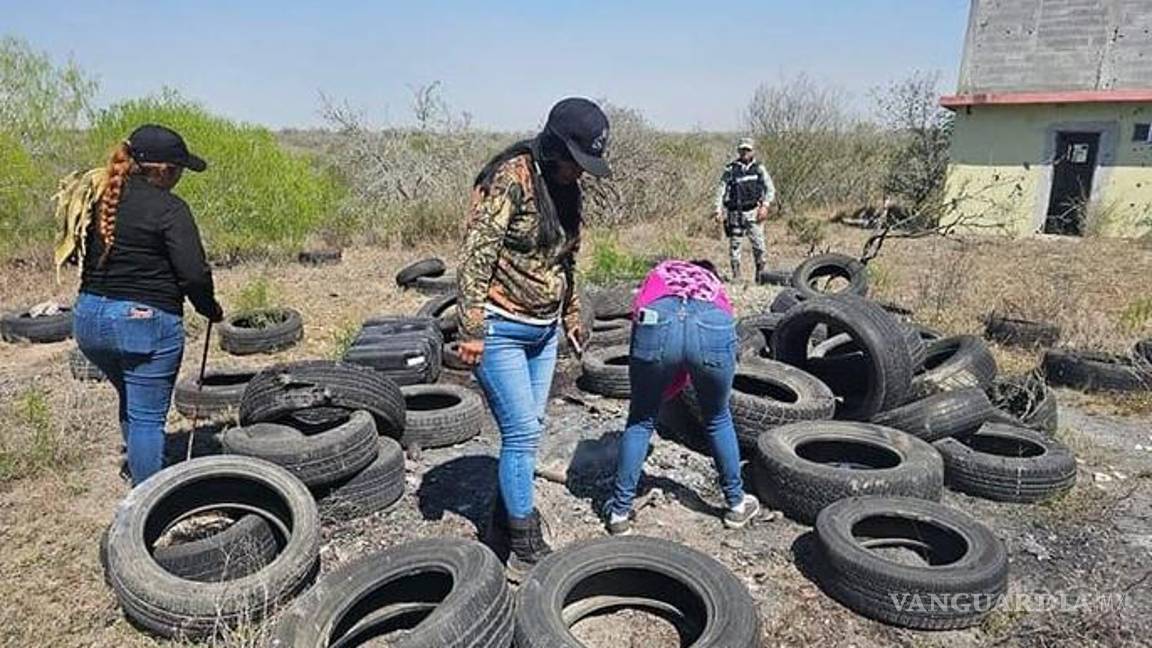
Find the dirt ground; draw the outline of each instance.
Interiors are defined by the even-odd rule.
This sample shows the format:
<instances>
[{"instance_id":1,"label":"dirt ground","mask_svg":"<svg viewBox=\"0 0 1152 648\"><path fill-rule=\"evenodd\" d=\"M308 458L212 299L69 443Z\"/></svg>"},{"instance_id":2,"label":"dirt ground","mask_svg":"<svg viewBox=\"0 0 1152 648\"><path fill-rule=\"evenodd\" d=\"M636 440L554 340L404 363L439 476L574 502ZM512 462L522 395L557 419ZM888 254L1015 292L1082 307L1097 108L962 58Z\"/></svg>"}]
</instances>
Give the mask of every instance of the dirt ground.
<instances>
[{"instance_id":1,"label":"dirt ground","mask_svg":"<svg viewBox=\"0 0 1152 648\"><path fill-rule=\"evenodd\" d=\"M711 459L656 437L641 490L653 493L638 519L637 532L678 541L716 557L746 583L760 609L764 646L1142 646L1152 637L1152 429L1144 404L1085 397L1061 390L1061 435L1077 452L1080 468L1077 487L1064 499L1041 505L998 504L948 492L943 501L986 522L1009 547L1012 594L1077 592L1088 605L1057 611L1001 608L977 629L929 634L893 628L859 617L824 595L795 565L810 547L812 529L782 518L738 531L724 530L717 517L720 496ZM68 376L65 344L0 346L0 435L28 439L23 420L12 412L31 389L46 394L50 415L42 433L62 436L74 457L64 466L0 485L0 646L151 646L172 644L143 635L126 622L101 579L96 541L127 488L119 478L114 392L106 384L78 384ZM1076 344L1116 347L1148 329L1116 325L1132 300L1146 296L1152 253L1124 242L978 241L959 247L940 241L896 241L875 265L876 293L911 306L924 321L952 333L977 331L979 314L1004 305L1052 313ZM406 261L437 250L355 248L337 266L249 265L217 271L224 306L256 277L267 277L280 303L303 311L306 331L303 343L280 354L239 359L213 349L209 366L262 366L275 360L330 356L350 330L370 314L414 312L424 298L394 288L393 274ZM418 462L409 461L407 494L391 511L324 529L322 551L324 572L370 551L429 536L473 537L493 487L497 438L490 424L481 436L456 448L425 451ZM557 378L539 465L568 474L567 484L537 479L538 502L554 547L604 534L596 510L606 496L627 403L588 396L575 389L576 367L565 364ZM584 621L575 631L590 647L677 646L673 629L640 612ZM74 281L55 288L49 272L25 268L0 277L0 308L23 306L54 296L71 300ZM203 327L191 316L183 374L194 375L203 343ZM773 289L735 287L736 306L744 312L769 303ZM774 229L774 265L795 263L804 252ZM173 457L181 456L190 423L173 412L170 424ZM1015 370L1033 366L1036 356L996 350L1002 366ZM692 241L693 252L721 259L721 241ZM836 231L833 244L852 252L858 249L859 233ZM196 448L207 451L214 426L203 426ZM643 236L634 238L629 247L649 252ZM466 374L444 378L469 384Z\"/></svg>"}]
</instances>

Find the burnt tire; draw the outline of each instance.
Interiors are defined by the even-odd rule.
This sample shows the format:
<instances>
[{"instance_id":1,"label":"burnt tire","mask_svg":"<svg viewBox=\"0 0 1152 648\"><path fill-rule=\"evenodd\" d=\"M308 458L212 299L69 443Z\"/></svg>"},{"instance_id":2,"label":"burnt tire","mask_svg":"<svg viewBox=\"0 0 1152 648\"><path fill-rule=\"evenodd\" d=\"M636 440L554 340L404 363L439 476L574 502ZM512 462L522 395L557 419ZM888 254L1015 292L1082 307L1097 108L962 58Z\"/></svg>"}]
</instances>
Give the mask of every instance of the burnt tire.
<instances>
[{"instance_id":1,"label":"burnt tire","mask_svg":"<svg viewBox=\"0 0 1152 648\"><path fill-rule=\"evenodd\" d=\"M313 487L332 483L354 475L369 464L376 456L378 445L375 423L370 413L361 410L352 413L347 419L327 428L307 435L292 426L272 423L262 423L226 430L221 436L221 444L225 453L260 458L285 468L308 486Z\"/></svg>"},{"instance_id":2,"label":"burnt tire","mask_svg":"<svg viewBox=\"0 0 1152 648\"><path fill-rule=\"evenodd\" d=\"M414 445L420 448L439 448L463 443L479 434L483 424L485 410L483 400L477 392L458 385L440 384L402 387L406 409L406 428L399 440L402 446L407 447Z\"/></svg>"},{"instance_id":3,"label":"burnt tire","mask_svg":"<svg viewBox=\"0 0 1152 648\"><path fill-rule=\"evenodd\" d=\"M279 546L274 530L261 515L249 514L241 517L225 528L207 537L178 544L154 548L153 557L160 566L174 575L189 580L201 582L218 582L237 579L255 573L269 564L275 559Z\"/></svg>"},{"instance_id":4,"label":"burnt tire","mask_svg":"<svg viewBox=\"0 0 1152 648\"><path fill-rule=\"evenodd\" d=\"M1020 376L1010 376L998 378L986 391L995 409L991 421L1016 425L1054 434L1059 426L1058 402L1055 392L1045 384L1042 378L1033 373Z\"/></svg>"},{"instance_id":5,"label":"burnt tire","mask_svg":"<svg viewBox=\"0 0 1152 648\"><path fill-rule=\"evenodd\" d=\"M53 343L63 341L72 337L73 325L73 313L70 307L61 307L59 312L51 315L41 315L33 318L28 311L6 314L0 318L0 339L7 342Z\"/></svg>"},{"instance_id":6,"label":"burnt tire","mask_svg":"<svg viewBox=\"0 0 1152 648\"><path fill-rule=\"evenodd\" d=\"M439 295L456 294L458 291L458 280L456 274L453 273L440 276L423 276L415 279L411 285L412 288L421 293L427 295Z\"/></svg>"},{"instance_id":7,"label":"burnt tire","mask_svg":"<svg viewBox=\"0 0 1152 648\"><path fill-rule=\"evenodd\" d=\"M872 423L900 430L928 442L975 431L994 416L994 409L986 394L978 387L935 394L879 414L873 417Z\"/></svg>"},{"instance_id":8,"label":"burnt tire","mask_svg":"<svg viewBox=\"0 0 1152 648\"><path fill-rule=\"evenodd\" d=\"M831 419L835 410L834 396L829 388L812 375L790 366L766 359L742 364L735 370L730 401L731 416L739 444L745 450L755 448L760 435L781 425L802 421ZM683 392L683 400L698 421L702 419L695 390L689 385Z\"/></svg>"},{"instance_id":9,"label":"burnt tire","mask_svg":"<svg viewBox=\"0 0 1152 648\"><path fill-rule=\"evenodd\" d=\"M108 379L102 370L88 359L79 348L74 348L69 351L68 358L69 369L71 375L75 380L84 381L103 381Z\"/></svg>"},{"instance_id":10,"label":"burnt tire","mask_svg":"<svg viewBox=\"0 0 1152 648\"><path fill-rule=\"evenodd\" d=\"M260 353L268 353L289 348L301 340L303 336L303 326L301 314L294 309L266 309L238 313L229 317L219 325L219 343L222 350L234 355L248 355ZM265 321L270 322L262 327L253 325Z\"/></svg>"},{"instance_id":11,"label":"burnt tire","mask_svg":"<svg viewBox=\"0 0 1152 648\"><path fill-rule=\"evenodd\" d=\"M868 292L868 277L866 267L858 259L835 253L814 256L807 259L796 268L792 276L791 284L803 297L808 299L833 295L844 295L849 294L864 297ZM839 278L847 281L847 285L841 290L829 293L819 289L817 285L823 278Z\"/></svg>"},{"instance_id":12,"label":"burnt tire","mask_svg":"<svg viewBox=\"0 0 1152 648\"><path fill-rule=\"evenodd\" d=\"M821 509L838 500L858 495L895 495L934 500L940 499L944 478L943 463L939 454L930 444L898 430L865 423L821 421L797 423L779 427L764 434L758 440L753 460L755 487L760 498L799 522L811 524Z\"/></svg>"},{"instance_id":13,"label":"burnt tire","mask_svg":"<svg viewBox=\"0 0 1152 648\"><path fill-rule=\"evenodd\" d=\"M934 445L943 457L945 468L945 483L952 489L975 496L998 501L1029 503L1049 499L1063 494L1074 486L1077 473L1075 457L1069 448L1045 433L1006 424L990 423L971 434L939 441Z\"/></svg>"},{"instance_id":14,"label":"burnt tire","mask_svg":"<svg viewBox=\"0 0 1152 648\"><path fill-rule=\"evenodd\" d=\"M909 397L914 363L909 343L909 329L878 306L860 297L842 296L807 301L786 313L774 332L771 345L775 359L807 371L829 386L841 400L837 406L836 418L868 420L878 413L904 404ZM809 349L814 331L823 324L830 330L851 334L854 344L861 350L854 356L845 356L834 363L809 357ZM854 357L854 365L845 374L842 360Z\"/></svg>"},{"instance_id":15,"label":"burnt tire","mask_svg":"<svg viewBox=\"0 0 1152 648\"><path fill-rule=\"evenodd\" d=\"M1152 373L1145 362L1139 361L1128 355L1068 350L1050 350L1043 356L1042 367L1048 384L1067 387L1088 392L1127 392L1152 390Z\"/></svg>"},{"instance_id":16,"label":"burnt tire","mask_svg":"<svg viewBox=\"0 0 1152 648\"><path fill-rule=\"evenodd\" d=\"M499 560L488 548L474 541L451 538L430 538L390 548L352 561L320 579L315 586L281 615L272 633L271 646L277 648L324 648L331 645L369 645L373 638L390 635L389 645L398 648L509 648L514 632L513 597Z\"/></svg>"},{"instance_id":17,"label":"burnt tire","mask_svg":"<svg viewBox=\"0 0 1152 648\"><path fill-rule=\"evenodd\" d=\"M985 337L1008 346L1028 348L1046 348L1054 346L1059 342L1062 332L1059 326L1049 323L1017 318L1005 317L994 313L985 318Z\"/></svg>"},{"instance_id":18,"label":"burnt tire","mask_svg":"<svg viewBox=\"0 0 1152 648\"><path fill-rule=\"evenodd\" d=\"M697 648L754 648L760 645L760 622L755 603L743 583L724 566L711 557L680 544L657 538L633 536L595 539L576 543L548 556L533 569L517 591L516 642L517 648L582 648L568 629L585 617L627 608L639 608L663 617L677 627L681 645Z\"/></svg>"},{"instance_id":19,"label":"burnt tire","mask_svg":"<svg viewBox=\"0 0 1152 648\"><path fill-rule=\"evenodd\" d=\"M342 260L343 250L339 248L328 248L324 249L306 250L298 252L297 261L304 265L320 266L325 265L334 265L339 264Z\"/></svg>"},{"instance_id":20,"label":"burnt tire","mask_svg":"<svg viewBox=\"0 0 1152 648\"><path fill-rule=\"evenodd\" d=\"M816 521L818 581L824 591L850 609L866 617L896 626L926 630L959 629L979 624L998 603L1007 589L1009 567L1006 548L991 530L968 515L935 502L912 498L867 496L843 499L822 510ZM888 552L902 550L906 554L898 559ZM919 559L908 560L914 553Z\"/></svg>"},{"instance_id":21,"label":"burnt tire","mask_svg":"<svg viewBox=\"0 0 1152 648\"><path fill-rule=\"evenodd\" d=\"M612 398L627 399L631 398L631 392L629 372L630 350L628 346L617 346L586 352L582 364L582 374L579 381L579 386L582 390Z\"/></svg>"},{"instance_id":22,"label":"burnt tire","mask_svg":"<svg viewBox=\"0 0 1152 648\"><path fill-rule=\"evenodd\" d=\"M381 436L378 440L378 450L375 460L362 470L351 477L313 490L321 519L325 521L346 521L388 509L402 497L406 486L403 450L395 440Z\"/></svg>"},{"instance_id":23,"label":"burnt tire","mask_svg":"<svg viewBox=\"0 0 1152 648\"><path fill-rule=\"evenodd\" d=\"M912 379L912 395L922 398L930 395L952 390L973 388L986 389L994 382L998 371L997 363L984 341L968 334L940 339L929 344L922 368Z\"/></svg>"},{"instance_id":24,"label":"burnt tire","mask_svg":"<svg viewBox=\"0 0 1152 648\"><path fill-rule=\"evenodd\" d=\"M403 395L396 384L373 369L332 361L312 360L278 364L263 370L254 377L245 390L239 410L239 421L242 426L260 422L272 422L299 410L324 407L340 408L351 411L364 409L374 416L378 433L398 437L404 430L405 418Z\"/></svg>"},{"instance_id":25,"label":"burnt tire","mask_svg":"<svg viewBox=\"0 0 1152 648\"><path fill-rule=\"evenodd\" d=\"M248 384L257 374L253 371L231 370L210 371L205 374L203 385L198 384L197 379L189 378L176 383L173 394L174 409L186 417L202 417L209 418L234 412L239 406L244 392Z\"/></svg>"},{"instance_id":26,"label":"burnt tire","mask_svg":"<svg viewBox=\"0 0 1152 648\"><path fill-rule=\"evenodd\" d=\"M107 578L126 615L138 625L161 636L193 639L208 637L244 623L257 623L306 586L317 570L319 558L319 519L314 499L301 482L284 469L256 458L235 456L215 456L192 459L161 471L133 489L116 509L106 544ZM214 508L226 508L257 511L280 532L282 547L273 561L261 570L238 579L219 582L195 582L170 574L151 557L151 547L166 528L189 513Z\"/></svg>"},{"instance_id":27,"label":"burnt tire","mask_svg":"<svg viewBox=\"0 0 1152 648\"><path fill-rule=\"evenodd\" d=\"M447 270L445 263L440 258L428 258L409 265L400 270L397 274L395 278L397 285L401 287L412 287L416 280L425 277L439 277L445 274Z\"/></svg>"}]
</instances>

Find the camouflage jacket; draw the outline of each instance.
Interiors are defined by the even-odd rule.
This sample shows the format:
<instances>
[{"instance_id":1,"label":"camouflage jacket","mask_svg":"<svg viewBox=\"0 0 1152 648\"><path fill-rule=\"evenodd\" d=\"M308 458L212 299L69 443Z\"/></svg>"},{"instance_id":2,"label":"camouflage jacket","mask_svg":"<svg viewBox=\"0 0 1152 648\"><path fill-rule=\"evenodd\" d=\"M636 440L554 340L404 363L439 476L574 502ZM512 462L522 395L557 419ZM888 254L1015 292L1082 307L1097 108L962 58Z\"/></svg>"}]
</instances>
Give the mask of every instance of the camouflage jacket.
<instances>
[{"instance_id":1,"label":"camouflage jacket","mask_svg":"<svg viewBox=\"0 0 1152 648\"><path fill-rule=\"evenodd\" d=\"M580 320L580 306L576 291L574 271L575 258L579 248L579 237L567 237L553 250L540 249L535 242L540 222L534 199L529 154L509 159L497 171L488 192L477 186L473 191L469 219L458 270L459 298L458 304L461 326L460 337L464 340L484 339L485 304L489 304L511 314L539 320L562 319L565 331L576 330Z\"/></svg>"}]
</instances>

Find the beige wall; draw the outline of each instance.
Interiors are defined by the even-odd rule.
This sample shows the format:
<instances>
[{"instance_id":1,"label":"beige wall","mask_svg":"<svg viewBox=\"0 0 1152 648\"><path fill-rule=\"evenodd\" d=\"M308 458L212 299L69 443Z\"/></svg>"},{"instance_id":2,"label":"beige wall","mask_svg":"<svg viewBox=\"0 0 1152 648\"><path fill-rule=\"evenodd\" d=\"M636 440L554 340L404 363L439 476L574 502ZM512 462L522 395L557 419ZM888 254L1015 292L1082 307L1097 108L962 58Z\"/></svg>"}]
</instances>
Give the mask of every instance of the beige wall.
<instances>
[{"instance_id":1,"label":"beige wall","mask_svg":"<svg viewBox=\"0 0 1152 648\"><path fill-rule=\"evenodd\" d=\"M946 206L954 216L962 214L977 217L980 223L1001 225L1014 234L1029 234L1042 230L1049 198L1056 131L1061 130L1101 131L1101 140L1086 231L1108 236L1138 236L1152 230L1152 144L1132 143L1134 124L1152 122L1152 104L1056 104L1031 106L980 106L957 110L946 192Z\"/></svg>"}]
</instances>

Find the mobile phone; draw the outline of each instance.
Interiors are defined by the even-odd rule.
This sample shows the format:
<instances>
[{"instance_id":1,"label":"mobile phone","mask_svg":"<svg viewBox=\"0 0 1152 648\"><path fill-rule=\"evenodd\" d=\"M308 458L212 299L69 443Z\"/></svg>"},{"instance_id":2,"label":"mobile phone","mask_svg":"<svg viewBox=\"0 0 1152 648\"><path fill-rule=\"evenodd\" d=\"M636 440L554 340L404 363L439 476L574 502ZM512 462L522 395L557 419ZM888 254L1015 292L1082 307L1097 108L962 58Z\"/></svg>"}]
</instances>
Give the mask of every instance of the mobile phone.
<instances>
[{"instance_id":1,"label":"mobile phone","mask_svg":"<svg viewBox=\"0 0 1152 648\"><path fill-rule=\"evenodd\" d=\"M654 310L643 308L639 310L637 320L640 325L653 325L659 323L659 313Z\"/></svg>"}]
</instances>

